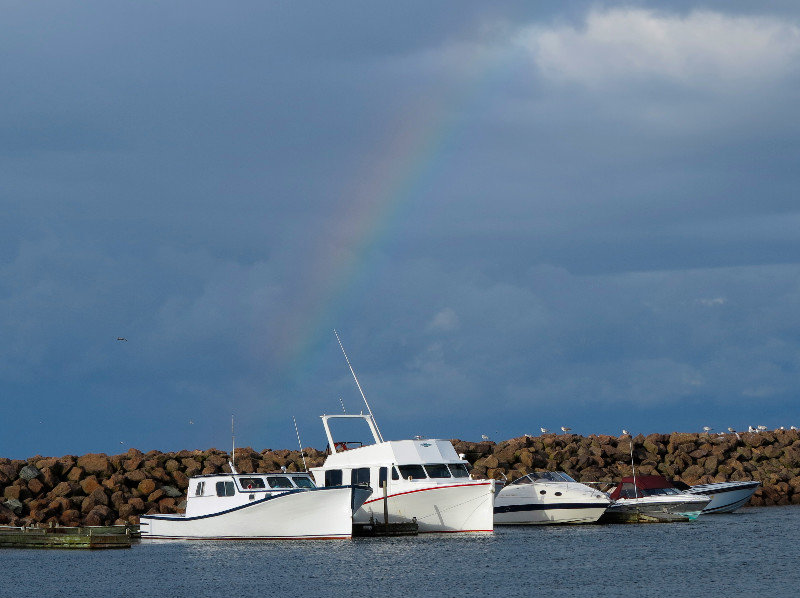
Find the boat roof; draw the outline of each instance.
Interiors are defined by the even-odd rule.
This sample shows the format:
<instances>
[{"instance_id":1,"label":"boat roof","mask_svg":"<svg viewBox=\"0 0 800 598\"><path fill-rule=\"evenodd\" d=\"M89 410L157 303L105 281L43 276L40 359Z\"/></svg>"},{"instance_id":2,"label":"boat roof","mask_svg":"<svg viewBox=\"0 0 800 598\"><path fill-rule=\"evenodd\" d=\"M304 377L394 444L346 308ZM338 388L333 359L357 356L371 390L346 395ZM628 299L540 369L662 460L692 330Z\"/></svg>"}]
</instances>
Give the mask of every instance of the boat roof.
<instances>
[{"instance_id":1,"label":"boat roof","mask_svg":"<svg viewBox=\"0 0 800 598\"><path fill-rule=\"evenodd\" d=\"M192 476L190 479L219 477L235 477L233 478L264 476L278 475L287 476L305 476L309 477L311 476L310 472L290 472L275 471L271 472L243 473L236 473L236 474L224 472L209 474L200 474Z\"/></svg>"},{"instance_id":2,"label":"boat roof","mask_svg":"<svg viewBox=\"0 0 800 598\"><path fill-rule=\"evenodd\" d=\"M624 484L635 484L638 489L646 490L668 488L674 488L673 484L663 476L653 475L642 475L634 477L623 477L621 481L610 495L613 500L617 500L620 496L621 491Z\"/></svg>"}]
</instances>

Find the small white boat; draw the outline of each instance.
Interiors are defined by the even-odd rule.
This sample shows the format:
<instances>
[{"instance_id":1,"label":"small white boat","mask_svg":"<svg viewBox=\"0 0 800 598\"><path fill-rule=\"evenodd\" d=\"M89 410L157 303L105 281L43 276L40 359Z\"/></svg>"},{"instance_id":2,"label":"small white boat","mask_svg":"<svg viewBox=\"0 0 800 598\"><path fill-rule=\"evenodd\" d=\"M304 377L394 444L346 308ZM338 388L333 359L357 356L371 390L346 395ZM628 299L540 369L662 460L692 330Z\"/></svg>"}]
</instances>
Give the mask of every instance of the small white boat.
<instances>
[{"instance_id":1,"label":"small white boat","mask_svg":"<svg viewBox=\"0 0 800 598\"><path fill-rule=\"evenodd\" d=\"M140 517L140 530L142 539L335 539L352 537L352 515L373 492L365 486L337 486L317 488L309 474L284 472L271 474L226 474L197 476L190 479L185 514L144 515Z\"/></svg>"},{"instance_id":2,"label":"small white boat","mask_svg":"<svg viewBox=\"0 0 800 598\"><path fill-rule=\"evenodd\" d=\"M369 484L374 494L354 513L353 522L359 524L374 522L405 523L416 521L419 533L452 532L493 532L493 512L494 480L471 480L467 461L461 458L448 440L424 439L384 441L371 414L348 415L321 415L331 452L321 467L310 469L318 485L327 487L345 484ZM360 419L366 422L373 437L373 443L365 445L361 442L335 442L328 422L342 419Z\"/></svg>"},{"instance_id":3,"label":"small white boat","mask_svg":"<svg viewBox=\"0 0 800 598\"><path fill-rule=\"evenodd\" d=\"M698 494L689 494L677 489L665 477L654 475L625 477L610 495L613 502L601 518L599 522L620 523L668 522L693 521L698 517L711 500L709 496Z\"/></svg>"},{"instance_id":4,"label":"small white boat","mask_svg":"<svg viewBox=\"0 0 800 598\"><path fill-rule=\"evenodd\" d=\"M674 486L690 494L700 494L712 497L711 501L703 510L703 514L724 513L731 513L744 506L762 482L757 481L733 481L689 486L682 482L673 481Z\"/></svg>"},{"instance_id":5,"label":"small white boat","mask_svg":"<svg viewBox=\"0 0 800 598\"><path fill-rule=\"evenodd\" d=\"M515 480L500 490L496 495L494 503L494 524L568 524L596 522L612 502L607 495L575 480L564 472L534 472Z\"/></svg>"}]
</instances>

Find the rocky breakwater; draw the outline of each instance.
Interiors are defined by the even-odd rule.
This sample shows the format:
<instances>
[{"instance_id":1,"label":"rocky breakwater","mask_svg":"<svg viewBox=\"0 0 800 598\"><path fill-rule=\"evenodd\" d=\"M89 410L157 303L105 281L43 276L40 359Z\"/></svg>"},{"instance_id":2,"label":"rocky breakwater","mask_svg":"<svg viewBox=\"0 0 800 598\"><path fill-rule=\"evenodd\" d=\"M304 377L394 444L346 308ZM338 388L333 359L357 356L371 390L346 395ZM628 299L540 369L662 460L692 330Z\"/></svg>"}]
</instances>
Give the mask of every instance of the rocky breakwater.
<instances>
[{"instance_id":1,"label":"rocky breakwater","mask_svg":"<svg viewBox=\"0 0 800 598\"><path fill-rule=\"evenodd\" d=\"M190 476L202 474L212 474L231 471L228 465L229 453L215 449L164 453L156 451L145 453L132 448L127 453L110 456L104 454L70 455L57 458L36 456L26 460L0 459L0 524L19 526L138 524L139 515L181 512L185 507L185 498ZM302 456L299 451L282 450L257 452L249 448L236 449L236 468L241 473L280 471L281 466L290 471L303 471ZM324 454L311 448L304 450L307 466L320 465L324 460Z\"/></svg>"},{"instance_id":2,"label":"rocky breakwater","mask_svg":"<svg viewBox=\"0 0 800 598\"><path fill-rule=\"evenodd\" d=\"M229 453L215 449L163 453L155 450L145 453L133 449L118 455L93 454L55 458L38 456L25 460L0 459L0 524L20 526L137 524L139 515L182 512L190 476L227 472ZM635 463L639 474L659 474L691 484L733 480L760 480L763 485L750 501L752 505L800 504L800 437L797 431L780 431L718 435L679 433L633 437ZM631 473L630 438L599 435L545 434L511 439L497 443L453 440L454 447L474 465L473 476L512 480L534 470L562 470L580 481L615 483ZM323 464L325 453L311 448L300 451L236 449L236 467L241 473L274 472L285 466L288 471L303 471L303 455L309 468Z\"/></svg>"},{"instance_id":3,"label":"rocky breakwater","mask_svg":"<svg viewBox=\"0 0 800 598\"><path fill-rule=\"evenodd\" d=\"M723 434L683 433L640 435L633 438L633 454L637 474L654 474L681 480L690 485L726 481L757 480L763 483L749 503L754 506L800 504L800 432L793 430L778 430L755 433ZM600 435L582 436L567 434L546 434L541 436L526 436L496 443L453 440L457 452L463 453L474 466L473 475L510 481L534 470L563 470L578 481L617 484L622 477L631 475L631 438Z\"/></svg>"}]
</instances>

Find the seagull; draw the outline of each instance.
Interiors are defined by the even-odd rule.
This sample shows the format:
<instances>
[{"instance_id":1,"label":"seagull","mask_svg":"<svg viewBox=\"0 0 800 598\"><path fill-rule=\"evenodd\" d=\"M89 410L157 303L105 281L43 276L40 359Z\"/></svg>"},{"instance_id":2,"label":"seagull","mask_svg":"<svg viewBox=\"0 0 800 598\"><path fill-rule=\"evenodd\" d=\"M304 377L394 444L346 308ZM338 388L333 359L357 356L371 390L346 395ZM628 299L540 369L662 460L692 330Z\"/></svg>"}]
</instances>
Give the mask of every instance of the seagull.
<instances>
[{"instance_id":1,"label":"seagull","mask_svg":"<svg viewBox=\"0 0 800 598\"><path fill-rule=\"evenodd\" d=\"M541 432L544 434L548 433L549 431L549 430L543 427L540 427Z\"/></svg>"},{"instance_id":2,"label":"seagull","mask_svg":"<svg viewBox=\"0 0 800 598\"><path fill-rule=\"evenodd\" d=\"M128 340L126 338L122 337L117 337L116 339L117 341L121 341L128 342Z\"/></svg>"},{"instance_id":3,"label":"seagull","mask_svg":"<svg viewBox=\"0 0 800 598\"><path fill-rule=\"evenodd\" d=\"M484 441L489 441L489 436L484 434L481 436Z\"/></svg>"},{"instance_id":4,"label":"seagull","mask_svg":"<svg viewBox=\"0 0 800 598\"><path fill-rule=\"evenodd\" d=\"M798 428L796 426L792 425L791 427L790 425L790 430L797 430Z\"/></svg>"},{"instance_id":5,"label":"seagull","mask_svg":"<svg viewBox=\"0 0 800 598\"><path fill-rule=\"evenodd\" d=\"M727 429L729 433L734 433L736 432L734 428L730 427L727 428Z\"/></svg>"},{"instance_id":6,"label":"seagull","mask_svg":"<svg viewBox=\"0 0 800 598\"><path fill-rule=\"evenodd\" d=\"M763 425L759 425L758 427L757 425L757 430L760 431L765 431L767 430L767 426Z\"/></svg>"},{"instance_id":7,"label":"seagull","mask_svg":"<svg viewBox=\"0 0 800 598\"><path fill-rule=\"evenodd\" d=\"M193 420L190 419L188 422L190 425L193 424Z\"/></svg>"},{"instance_id":8,"label":"seagull","mask_svg":"<svg viewBox=\"0 0 800 598\"><path fill-rule=\"evenodd\" d=\"M623 435L629 435L629 432L627 430L623 429L622 432Z\"/></svg>"},{"instance_id":9,"label":"seagull","mask_svg":"<svg viewBox=\"0 0 800 598\"><path fill-rule=\"evenodd\" d=\"M703 429L704 432L709 432L713 429L712 428L708 426L704 426Z\"/></svg>"},{"instance_id":10,"label":"seagull","mask_svg":"<svg viewBox=\"0 0 800 598\"><path fill-rule=\"evenodd\" d=\"M561 428L562 432L566 433L570 431L571 429L571 428L563 426Z\"/></svg>"}]
</instances>

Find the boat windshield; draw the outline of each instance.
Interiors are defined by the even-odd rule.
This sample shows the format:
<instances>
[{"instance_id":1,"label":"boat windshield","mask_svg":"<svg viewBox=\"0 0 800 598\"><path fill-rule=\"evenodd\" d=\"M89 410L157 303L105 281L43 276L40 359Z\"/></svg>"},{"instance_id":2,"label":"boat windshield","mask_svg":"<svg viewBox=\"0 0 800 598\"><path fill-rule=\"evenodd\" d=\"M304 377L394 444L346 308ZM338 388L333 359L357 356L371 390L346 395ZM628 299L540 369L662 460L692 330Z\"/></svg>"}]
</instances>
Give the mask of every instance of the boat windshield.
<instances>
[{"instance_id":1,"label":"boat windshield","mask_svg":"<svg viewBox=\"0 0 800 598\"><path fill-rule=\"evenodd\" d=\"M427 464L424 466L427 473L430 478L447 478L451 477L450 471L446 464Z\"/></svg>"},{"instance_id":2,"label":"boat windshield","mask_svg":"<svg viewBox=\"0 0 800 598\"><path fill-rule=\"evenodd\" d=\"M462 463L454 464L450 463L448 466L453 477L458 478L465 478L469 477L469 471L466 465Z\"/></svg>"},{"instance_id":3,"label":"boat windshield","mask_svg":"<svg viewBox=\"0 0 800 598\"><path fill-rule=\"evenodd\" d=\"M398 468L400 472L401 477L405 479L410 478L408 477L415 478L424 479L427 477L424 469L422 465L399 465Z\"/></svg>"},{"instance_id":4,"label":"boat windshield","mask_svg":"<svg viewBox=\"0 0 800 598\"><path fill-rule=\"evenodd\" d=\"M679 490L674 488L658 488L656 489L640 489L640 493L641 493L645 496L677 495L682 493Z\"/></svg>"},{"instance_id":5,"label":"boat windshield","mask_svg":"<svg viewBox=\"0 0 800 598\"><path fill-rule=\"evenodd\" d=\"M297 487L302 488L314 489L316 487L314 483L311 478L307 477L295 477L293 479Z\"/></svg>"},{"instance_id":6,"label":"boat windshield","mask_svg":"<svg viewBox=\"0 0 800 598\"><path fill-rule=\"evenodd\" d=\"M532 481L561 482L575 482L575 480L565 473L561 472L531 472L528 476Z\"/></svg>"}]
</instances>

